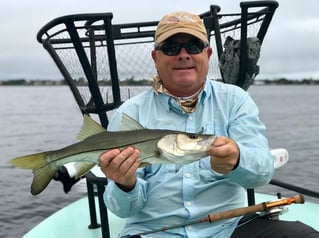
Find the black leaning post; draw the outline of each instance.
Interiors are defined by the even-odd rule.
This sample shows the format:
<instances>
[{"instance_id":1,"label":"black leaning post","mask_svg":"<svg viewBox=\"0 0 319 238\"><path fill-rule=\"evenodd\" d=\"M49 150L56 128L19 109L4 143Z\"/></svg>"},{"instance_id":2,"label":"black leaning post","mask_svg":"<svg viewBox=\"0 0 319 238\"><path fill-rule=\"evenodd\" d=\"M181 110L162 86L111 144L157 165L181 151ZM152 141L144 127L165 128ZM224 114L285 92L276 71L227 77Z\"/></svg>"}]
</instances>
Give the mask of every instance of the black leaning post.
<instances>
[{"instance_id":1,"label":"black leaning post","mask_svg":"<svg viewBox=\"0 0 319 238\"><path fill-rule=\"evenodd\" d=\"M117 69L113 36L111 20L112 20L113 16L111 13L103 17L104 25L104 29L107 48L107 53L109 62L110 72L112 83L112 89L113 95L114 105L120 105L121 100L120 97L120 91L119 87ZM89 86L91 94L94 98L96 108L96 112L98 115L101 122L102 126L106 128L108 124L108 119L105 111L104 104L98 84L97 76L95 43L94 36L94 30L90 30L89 33L91 58L92 64L90 69L94 77L88 79ZM97 178L91 178L88 175L87 179L88 183L93 183L96 185L99 205L101 224L101 232L103 238L109 238L110 236L108 217L108 213L105 205L103 199L103 195L105 188L105 178L102 182ZM90 208L90 213L93 212L93 216L96 212L95 207L95 202L89 200ZM90 191L89 196L91 200L95 198L91 195L95 192L94 191ZM92 220L92 214L91 217Z\"/></svg>"},{"instance_id":2,"label":"black leaning post","mask_svg":"<svg viewBox=\"0 0 319 238\"><path fill-rule=\"evenodd\" d=\"M255 7L266 6L265 10L265 18L258 33L257 37L262 42L267 31L269 25L273 16L275 10L278 6L278 3L275 1L268 1L267 3L263 1L258 2L249 2L245 3L245 2L240 3L241 11L241 31L240 54L240 68L239 77L236 83L239 87L242 87L245 81L247 67L246 63L248 58L247 47L247 37L248 11L249 7ZM247 189L247 193L248 205L255 205L255 192L253 188Z\"/></svg>"},{"instance_id":3,"label":"black leaning post","mask_svg":"<svg viewBox=\"0 0 319 238\"><path fill-rule=\"evenodd\" d=\"M106 114L101 112L101 108L102 109L104 104L103 99L101 95L97 81L93 72L89 61L87 57L80 38L76 29L73 21L67 21L66 24L69 33L75 49L79 60L81 64L86 77L88 81L88 84L91 95L94 95L94 101L96 108L97 111L103 127L107 126L107 122L108 122ZM113 16L110 13L111 17Z\"/></svg>"},{"instance_id":4,"label":"black leaning post","mask_svg":"<svg viewBox=\"0 0 319 238\"><path fill-rule=\"evenodd\" d=\"M103 196L105 189L105 185L107 180L104 178L97 177L92 173L90 172L86 175L87 181L88 197L91 223L89 226L90 229L93 229L101 227L101 230L102 238L110 238L110 231L108 217L108 212L106 207L104 203ZM100 214L101 224L98 224L97 219L96 210L94 185L97 189L98 202Z\"/></svg>"},{"instance_id":5,"label":"black leaning post","mask_svg":"<svg viewBox=\"0 0 319 238\"><path fill-rule=\"evenodd\" d=\"M89 205L90 223L88 226L89 229L95 229L101 227L101 225L97 222L97 218L95 206L94 189L94 185L90 182L88 178L86 178L87 185L88 201Z\"/></svg>"},{"instance_id":6,"label":"black leaning post","mask_svg":"<svg viewBox=\"0 0 319 238\"><path fill-rule=\"evenodd\" d=\"M108 216L108 212L106 207L104 203L103 196L105 189L105 183L96 182L97 190L97 191L99 206L100 211L101 225L102 237L105 238L110 238L110 232Z\"/></svg>"},{"instance_id":7,"label":"black leaning post","mask_svg":"<svg viewBox=\"0 0 319 238\"><path fill-rule=\"evenodd\" d=\"M240 4L241 10L241 35L240 40L241 38L240 45L240 59L239 76L237 82L236 80L236 85L240 87L242 87L245 81L246 76L247 64L247 60L248 56L247 51L247 28L248 10L248 6L246 5ZM250 188L248 190L247 188L247 193L248 205L254 205L255 203L255 193L254 189Z\"/></svg>"},{"instance_id":8,"label":"black leaning post","mask_svg":"<svg viewBox=\"0 0 319 238\"><path fill-rule=\"evenodd\" d=\"M247 64L248 59L247 48L247 28L248 10L248 6L246 5L241 4L241 35L240 40L241 38L240 45L240 59L239 76L237 82L236 80L236 85L240 87L242 87L244 84L246 78Z\"/></svg>"},{"instance_id":9,"label":"black leaning post","mask_svg":"<svg viewBox=\"0 0 319 238\"><path fill-rule=\"evenodd\" d=\"M258 38L262 43L269 27L271 21L273 17L274 13L276 9L279 5L278 2L274 1L267 1L267 3L265 3L266 7L265 12L265 18L263 21L259 31L257 35ZM258 6L257 4L261 4L264 2L256 2L254 3Z\"/></svg>"},{"instance_id":10,"label":"black leaning post","mask_svg":"<svg viewBox=\"0 0 319 238\"><path fill-rule=\"evenodd\" d=\"M220 59L223 51L223 47L222 43L220 27L219 23L218 12L220 11L220 7L217 5L211 5L210 8L210 12L211 12L213 28L211 30L215 31L214 32L215 39L217 51L218 57L218 59Z\"/></svg>"}]
</instances>

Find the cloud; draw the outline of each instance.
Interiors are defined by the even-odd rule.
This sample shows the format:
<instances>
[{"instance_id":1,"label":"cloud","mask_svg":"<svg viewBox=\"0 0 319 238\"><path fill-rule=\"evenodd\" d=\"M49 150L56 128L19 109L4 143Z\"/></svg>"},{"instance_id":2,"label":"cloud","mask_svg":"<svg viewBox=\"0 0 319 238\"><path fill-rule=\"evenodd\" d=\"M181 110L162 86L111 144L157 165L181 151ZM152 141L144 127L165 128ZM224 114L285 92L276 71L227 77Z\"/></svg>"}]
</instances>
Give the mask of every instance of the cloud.
<instances>
[{"instance_id":1,"label":"cloud","mask_svg":"<svg viewBox=\"0 0 319 238\"><path fill-rule=\"evenodd\" d=\"M58 78L62 77L48 54L36 40L36 34L41 27L54 18L65 15L78 13L101 12L112 12L114 16L113 23L124 23L144 21L159 20L165 13L177 10L183 10L201 13L209 10L212 1L208 0L195 1L175 0L173 4L171 0L159 0L155 1L143 0L135 0L134 3L123 0L111 0L107 1L95 0L58 0L49 2L37 0L22 1L18 0L0 1L0 8L0 79L17 78ZM278 77L288 75L292 77L318 77L319 51L317 44L319 37L319 17L317 13L319 6L319 0L281 0L263 44L260 62L261 70L261 76L267 76ZM239 12L239 0L233 1L215 0L214 4L220 5L223 13Z\"/></svg>"}]
</instances>

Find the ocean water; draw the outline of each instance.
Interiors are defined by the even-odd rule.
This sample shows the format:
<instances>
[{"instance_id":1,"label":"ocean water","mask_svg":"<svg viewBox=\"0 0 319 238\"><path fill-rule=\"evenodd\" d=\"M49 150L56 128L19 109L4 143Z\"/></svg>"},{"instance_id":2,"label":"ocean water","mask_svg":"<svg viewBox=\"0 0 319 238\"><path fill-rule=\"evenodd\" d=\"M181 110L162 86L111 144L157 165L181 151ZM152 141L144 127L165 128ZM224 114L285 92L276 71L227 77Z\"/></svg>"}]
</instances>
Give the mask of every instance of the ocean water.
<instances>
[{"instance_id":1,"label":"ocean water","mask_svg":"<svg viewBox=\"0 0 319 238\"><path fill-rule=\"evenodd\" d=\"M61 183L52 182L44 192L37 196L31 196L30 190L33 174L28 170L13 168L9 163L10 159L21 155L56 149L75 142L77 133L82 123L81 114L70 91L67 87L0 87L0 185L1 191L0 202L0 237L22 237L26 232L45 218L59 209L84 195L74 188L68 195L63 192ZM268 86L261 85L252 87L248 90L260 109L260 116L268 128L267 134L271 148L285 148L289 150L290 160L287 165L277 170L274 179L306 188L318 191L319 165L319 86L300 85L296 86ZM292 192L270 185L256 189L259 191L273 194L280 192L287 196ZM132 89L131 96L144 88L139 87Z\"/></svg>"}]
</instances>

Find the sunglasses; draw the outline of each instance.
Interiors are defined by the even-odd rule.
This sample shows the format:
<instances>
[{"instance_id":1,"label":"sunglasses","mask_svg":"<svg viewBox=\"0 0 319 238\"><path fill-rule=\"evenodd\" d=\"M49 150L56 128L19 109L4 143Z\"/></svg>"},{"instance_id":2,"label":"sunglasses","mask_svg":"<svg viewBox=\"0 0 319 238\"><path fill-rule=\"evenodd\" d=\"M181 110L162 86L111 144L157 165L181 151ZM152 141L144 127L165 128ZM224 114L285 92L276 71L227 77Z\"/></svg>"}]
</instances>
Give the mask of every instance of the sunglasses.
<instances>
[{"instance_id":1,"label":"sunglasses","mask_svg":"<svg viewBox=\"0 0 319 238\"><path fill-rule=\"evenodd\" d=\"M171 42L167 42L161 45L155 46L155 50L161 50L165 55L170 56L175 56L179 54L182 48L184 48L187 52L189 54L198 54L202 52L204 48L208 47L210 45L207 43L205 43L201 41L189 41L191 42L181 43Z\"/></svg>"}]
</instances>

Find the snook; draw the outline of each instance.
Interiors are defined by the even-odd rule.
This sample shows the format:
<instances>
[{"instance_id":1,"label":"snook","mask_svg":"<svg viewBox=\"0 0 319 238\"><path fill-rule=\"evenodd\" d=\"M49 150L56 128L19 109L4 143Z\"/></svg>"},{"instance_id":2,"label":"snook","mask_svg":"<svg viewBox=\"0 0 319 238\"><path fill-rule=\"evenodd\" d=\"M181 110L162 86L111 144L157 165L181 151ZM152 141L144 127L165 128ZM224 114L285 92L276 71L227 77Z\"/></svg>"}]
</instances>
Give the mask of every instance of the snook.
<instances>
[{"instance_id":1,"label":"snook","mask_svg":"<svg viewBox=\"0 0 319 238\"><path fill-rule=\"evenodd\" d=\"M76 162L87 165L82 167L78 172L78 176L81 176L88 172L92 167L98 163L98 159L101 153L107 150L118 148L124 148L128 146L132 146L139 149L141 154L141 167L146 165L168 163L185 164L205 157L212 144L216 137L212 135L193 134L169 130L164 130L146 129L133 119L123 113L122 123L124 131L112 132L107 131L88 116L84 115L84 122L78 137L81 141L58 150L50 151L18 157L11 160L11 162L14 166L26 169L32 169L34 174L33 181L31 187L31 193L34 195L41 193L47 186L53 178L60 166L72 162Z\"/></svg>"}]
</instances>

